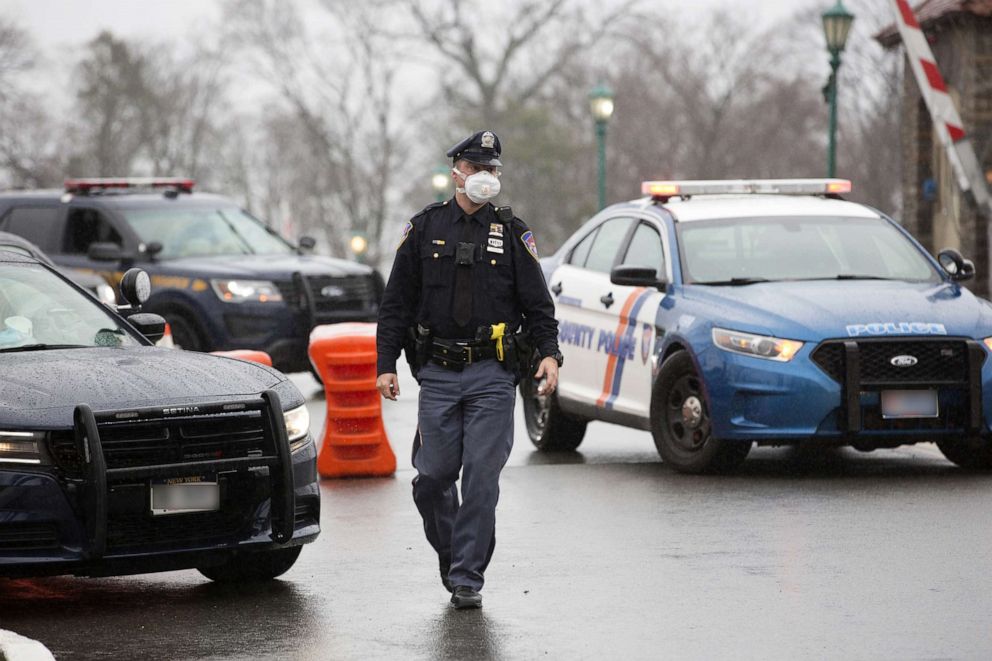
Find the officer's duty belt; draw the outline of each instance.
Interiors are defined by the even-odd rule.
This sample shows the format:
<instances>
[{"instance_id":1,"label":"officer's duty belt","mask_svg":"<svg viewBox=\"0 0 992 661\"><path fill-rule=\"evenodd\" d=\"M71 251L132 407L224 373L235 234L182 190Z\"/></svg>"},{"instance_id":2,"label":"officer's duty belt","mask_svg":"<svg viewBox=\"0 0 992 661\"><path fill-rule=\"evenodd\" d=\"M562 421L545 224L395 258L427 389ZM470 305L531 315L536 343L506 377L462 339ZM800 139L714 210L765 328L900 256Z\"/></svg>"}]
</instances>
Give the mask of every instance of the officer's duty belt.
<instances>
[{"instance_id":1,"label":"officer's duty belt","mask_svg":"<svg viewBox=\"0 0 992 661\"><path fill-rule=\"evenodd\" d=\"M466 365L485 360L497 358L496 346L491 342L471 342L434 338L432 343L431 360L442 367L455 371L462 371Z\"/></svg>"}]
</instances>

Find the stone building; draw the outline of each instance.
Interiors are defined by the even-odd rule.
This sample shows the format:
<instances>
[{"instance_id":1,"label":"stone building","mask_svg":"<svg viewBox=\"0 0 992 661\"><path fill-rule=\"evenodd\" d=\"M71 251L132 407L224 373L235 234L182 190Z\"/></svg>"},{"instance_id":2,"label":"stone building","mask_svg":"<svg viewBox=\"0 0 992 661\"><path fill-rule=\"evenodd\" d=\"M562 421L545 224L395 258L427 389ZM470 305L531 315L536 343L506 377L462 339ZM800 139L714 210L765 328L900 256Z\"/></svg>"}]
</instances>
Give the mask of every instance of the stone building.
<instances>
[{"instance_id":1,"label":"stone building","mask_svg":"<svg viewBox=\"0 0 992 661\"><path fill-rule=\"evenodd\" d=\"M959 190L946 154L934 130L929 113L914 77L907 67L902 95L901 127L902 157L903 224L933 252L948 247L957 248L976 263L977 277L969 286L976 294L986 297L990 294L990 219L982 216L976 206ZM992 186L992 0L927 0L914 6L920 25L929 42L950 94L956 104L986 177ZM874 36L887 49L901 48L901 40L894 23Z\"/></svg>"}]
</instances>

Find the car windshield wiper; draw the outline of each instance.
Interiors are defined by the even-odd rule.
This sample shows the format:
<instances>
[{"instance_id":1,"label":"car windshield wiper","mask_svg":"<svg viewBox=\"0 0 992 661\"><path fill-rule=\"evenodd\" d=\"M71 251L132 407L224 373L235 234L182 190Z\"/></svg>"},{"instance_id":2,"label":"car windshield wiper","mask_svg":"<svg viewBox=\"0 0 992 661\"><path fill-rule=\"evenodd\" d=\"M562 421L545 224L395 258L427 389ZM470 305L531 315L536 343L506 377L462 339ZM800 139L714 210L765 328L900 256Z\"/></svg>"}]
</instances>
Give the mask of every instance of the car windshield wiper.
<instances>
[{"instance_id":1,"label":"car windshield wiper","mask_svg":"<svg viewBox=\"0 0 992 661\"><path fill-rule=\"evenodd\" d=\"M92 345L68 344L57 344L38 343L34 344L31 344L0 349L0 353L34 351L38 350L61 349L84 348L92 348Z\"/></svg>"},{"instance_id":2,"label":"car windshield wiper","mask_svg":"<svg viewBox=\"0 0 992 661\"><path fill-rule=\"evenodd\" d=\"M832 279L839 280L894 280L894 278L880 276L857 274L840 274Z\"/></svg>"},{"instance_id":3,"label":"car windshield wiper","mask_svg":"<svg viewBox=\"0 0 992 661\"><path fill-rule=\"evenodd\" d=\"M707 281L697 282L693 284L711 286L741 286L760 283L771 282L770 279L758 277L735 277L728 280L718 281Z\"/></svg>"}]
</instances>

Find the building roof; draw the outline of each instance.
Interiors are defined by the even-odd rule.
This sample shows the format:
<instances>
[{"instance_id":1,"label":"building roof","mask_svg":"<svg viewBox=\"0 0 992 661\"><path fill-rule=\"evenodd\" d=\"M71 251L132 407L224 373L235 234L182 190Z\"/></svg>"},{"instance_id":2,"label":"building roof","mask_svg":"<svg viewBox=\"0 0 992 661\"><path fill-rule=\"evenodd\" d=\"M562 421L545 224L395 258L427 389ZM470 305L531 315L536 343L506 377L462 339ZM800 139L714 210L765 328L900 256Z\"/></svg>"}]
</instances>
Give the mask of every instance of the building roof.
<instances>
[{"instance_id":1,"label":"building roof","mask_svg":"<svg viewBox=\"0 0 992 661\"><path fill-rule=\"evenodd\" d=\"M956 15L967 14L984 17L992 17L992 0L925 0L914 5L914 11L921 28L928 29ZM896 24L892 23L887 26L877 33L874 38L887 48L893 48L902 42Z\"/></svg>"}]
</instances>

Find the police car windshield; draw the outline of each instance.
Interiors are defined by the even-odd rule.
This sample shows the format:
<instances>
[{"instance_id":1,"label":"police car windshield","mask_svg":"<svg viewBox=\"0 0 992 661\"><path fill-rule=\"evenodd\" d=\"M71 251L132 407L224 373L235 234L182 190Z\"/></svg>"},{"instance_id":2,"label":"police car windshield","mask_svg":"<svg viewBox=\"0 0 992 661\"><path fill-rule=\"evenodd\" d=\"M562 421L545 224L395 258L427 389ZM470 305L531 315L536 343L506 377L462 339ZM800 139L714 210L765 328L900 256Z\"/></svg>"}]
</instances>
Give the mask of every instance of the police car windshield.
<instances>
[{"instance_id":1,"label":"police car windshield","mask_svg":"<svg viewBox=\"0 0 992 661\"><path fill-rule=\"evenodd\" d=\"M148 208L122 209L124 215L142 241L147 244L158 241L163 247L158 256L162 259L207 256L258 254L292 254L295 249L280 237L266 228L264 224L236 207L218 208L202 207Z\"/></svg>"},{"instance_id":2,"label":"police car windshield","mask_svg":"<svg viewBox=\"0 0 992 661\"><path fill-rule=\"evenodd\" d=\"M140 343L123 329L116 319L105 311L100 304L85 294L78 291L42 266L7 263L0 263L0 353L20 350L77 347L107 347L136 346Z\"/></svg>"},{"instance_id":3,"label":"police car windshield","mask_svg":"<svg viewBox=\"0 0 992 661\"><path fill-rule=\"evenodd\" d=\"M816 280L896 280L919 282L939 282L940 276L923 254L897 229L882 218L815 217L811 216L706 220L685 222L678 225L684 282L688 284L745 285L771 281Z\"/></svg>"}]
</instances>

